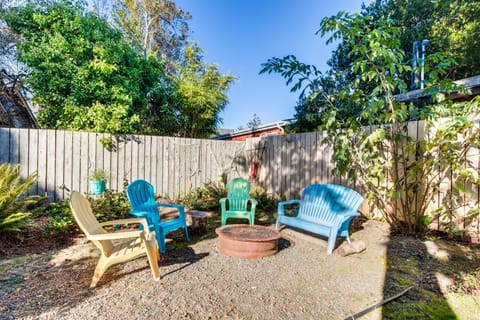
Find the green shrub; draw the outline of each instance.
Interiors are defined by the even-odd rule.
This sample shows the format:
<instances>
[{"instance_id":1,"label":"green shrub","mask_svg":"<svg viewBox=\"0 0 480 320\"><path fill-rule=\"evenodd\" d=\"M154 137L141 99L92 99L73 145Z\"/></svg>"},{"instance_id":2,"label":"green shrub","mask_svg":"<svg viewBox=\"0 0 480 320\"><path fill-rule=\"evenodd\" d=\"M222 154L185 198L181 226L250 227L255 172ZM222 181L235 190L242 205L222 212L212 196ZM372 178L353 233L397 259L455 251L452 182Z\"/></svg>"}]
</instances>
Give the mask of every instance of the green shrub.
<instances>
[{"instance_id":1,"label":"green shrub","mask_svg":"<svg viewBox=\"0 0 480 320\"><path fill-rule=\"evenodd\" d=\"M218 185L209 180L204 184L204 186L193 189L184 196L179 199L181 203L187 207L187 209L206 210L210 210L219 209L219 200L222 198L227 196L227 193L225 187L221 185Z\"/></svg>"},{"instance_id":2,"label":"green shrub","mask_svg":"<svg viewBox=\"0 0 480 320\"><path fill-rule=\"evenodd\" d=\"M113 192L107 189L101 197L94 198L92 197L88 197L95 216L100 222L119 219L128 218L131 207L127 198L125 192ZM49 232L58 233L69 232L75 229L77 225L73 217L69 204L69 199L50 203L46 206L35 209L35 215L44 215L49 217L48 228L44 231Z\"/></svg>"},{"instance_id":3,"label":"green shrub","mask_svg":"<svg viewBox=\"0 0 480 320\"><path fill-rule=\"evenodd\" d=\"M41 198L38 196L29 196L25 197L25 195L37 178L37 174L35 173L29 176L22 182L21 179L18 165L2 164L0 167L0 232L13 231L20 231L25 224L27 219L31 214L28 210L28 206L37 202Z\"/></svg>"},{"instance_id":4,"label":"green shrub","mask_svg":"<svg viewBox=\"0 0 480 320\"><path fill-rule=\"evenodd\" d=\"M250 194L251 198L253 198L257 200L258 204L257 203L257 208L264 211L269 212L273 211L274 213L277 209L278 203L285 200L284 196L280 199L276 199L268 195L266 191L260 186L256 185L258 186L252 186Z\"/></svg>"},{"instance_id":5,"label":"green shrub","mask_svg":"<svg viewBox=\"0 0 480 320\"><path fill-rule=\"evenodd\" d=\"M106 190L103 196L95 198L88 198L92 206L92 209L96 217L100 222L120 219L129 218L133 218L129 214L131 207L125 192L114 192L111 190Z\"/></svg>"},{"instance_id":6,"label":"green shrub","mask_svg":"<svg viewBox=\"0 0 480 320\"><path fill-rule=\"evenodd\" d=\"M70 210L68 198L62 201L49 203L45 206L40 207L34 210L34 214L38 216L43 215L49 217L48 223L47 227L45 231L49 233L50 232L57 233L68 232L74 229L76 225Z\"/></svg>"},{"instance_id":7,"label":"green shrub","mask_svg":"<svg viewBox=\"0 0 480 320\"><path fill-rule=\"evenodd\" d=\"M96 168L90 173L89 178L91 180L100 181L109 179L108 178L108 174L105 170L98 168Z\"/></svg>"}]
</instances>

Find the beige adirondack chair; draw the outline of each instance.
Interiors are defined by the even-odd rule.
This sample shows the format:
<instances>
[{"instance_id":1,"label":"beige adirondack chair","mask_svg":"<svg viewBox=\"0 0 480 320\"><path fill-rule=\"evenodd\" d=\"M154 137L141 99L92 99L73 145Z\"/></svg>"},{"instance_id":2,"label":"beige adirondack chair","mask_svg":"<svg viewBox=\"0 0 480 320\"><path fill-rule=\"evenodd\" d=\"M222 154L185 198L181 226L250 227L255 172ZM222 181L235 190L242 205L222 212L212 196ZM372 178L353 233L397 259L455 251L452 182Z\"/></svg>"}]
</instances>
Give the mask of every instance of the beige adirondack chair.
<instances>
[{"instance_id":1,"label":"beige adirondack chair","mask_svg":"<svg viewBox=\"0 0 480 320\"><path fill-rule=\"evenodd\" d=\"M89 201L80 193L75 191L71 193L70 202L70 206L74 217L77 223L88 239L92 241L101 252L101 256L96 267L90 286L94 288L103 274L110 266L134 259L142 255L147 254L148 260L154 278L157 282L160 278L158 263L160 259L156 238L154 233L150 232L145 219L141 218L124 219L99 223L96 219L92 211ZM121 225L124 224L143 224L143 231L138 230L114 232L108 232L102 227L106 226Z\"/></svg>"}]
</instances>

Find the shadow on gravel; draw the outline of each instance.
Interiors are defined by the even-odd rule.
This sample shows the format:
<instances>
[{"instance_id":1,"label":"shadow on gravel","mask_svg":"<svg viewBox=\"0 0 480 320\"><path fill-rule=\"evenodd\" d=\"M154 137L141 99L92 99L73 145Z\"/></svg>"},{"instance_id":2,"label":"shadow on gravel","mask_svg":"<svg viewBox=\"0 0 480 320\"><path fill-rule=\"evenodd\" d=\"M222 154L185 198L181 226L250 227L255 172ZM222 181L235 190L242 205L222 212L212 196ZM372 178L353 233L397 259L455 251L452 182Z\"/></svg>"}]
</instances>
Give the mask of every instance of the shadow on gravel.
<instances>
[{"instance_id":1,"label":"shadow on gravel","mask_svg":"<svg viewBox=\"0 0 480 320\"><path fill-rule=\"evenodd\" d=\"M278 252L279 252L283 250L287 249L294 246L295 245L294 243L291 239L281 238L279 239L278 248Z\"/></svg>"},{"instance_id":2,"label":"shadow on gravel","mask_svg":"<svg viewBox=\"0 0 480 320\"><path fill-rule=\"evenodd\" d=\"M141 272L145 272L145 277L151 277L150 269L146 257L141 257L137 259L110 267L101 278L96 288L91 289L89 286L98 260L98 252L92 245L90 250L86 250L87 256L77 257L69 256L58 259L48 254L34 255L27 261L9 261L9 265L0 264L1 275L0 280L0 319L37 318L39 314L46 314L55 310L68 309L77 305L86 299L96 294L96 290L128 276ZM162 278L185 268L206 257L208 253L196 254L189 246L176 250L167 250L166 254L161 256L159 265ZM170 265L178 265L178 269L165 273L161 269ZM83 245L74 249L74 251L87 248ZM19 264L25 267L10 267Z\"/></svg>"},{"instance_id":3,"label":"shadow on gravel","mask_svg":"<svg viewBox=\"0 0 480 320\"><path fill-rule=\"evenodd\" d=\"M14 319L28 317L36 318L40 314L48 311L52 309L65 308L76 305L94 293L89 286L98 258L87 258L71 261L67 261L60 266L56 266L50 263L48 257L42 257L37 260L31 261L28 268L8 274L10 281L1 282L0 299L0 318L5 319Z\"/></svg>"},{"instance_id":4,"label":"shadow on gravel","mask_svg":"<svg viewBox=\"0 0 480 320\"><path fill-rule=\"evenodd\" d=\"M179 267L171 271L165 273L161 273L161 279L186 268L201 260L209 255L209 253L201 253L197 254L189 246L180 250L168 251L161 257L160 266L161 269L163 266L174 265L179 265Z\"/></svg>"}]
</instances>

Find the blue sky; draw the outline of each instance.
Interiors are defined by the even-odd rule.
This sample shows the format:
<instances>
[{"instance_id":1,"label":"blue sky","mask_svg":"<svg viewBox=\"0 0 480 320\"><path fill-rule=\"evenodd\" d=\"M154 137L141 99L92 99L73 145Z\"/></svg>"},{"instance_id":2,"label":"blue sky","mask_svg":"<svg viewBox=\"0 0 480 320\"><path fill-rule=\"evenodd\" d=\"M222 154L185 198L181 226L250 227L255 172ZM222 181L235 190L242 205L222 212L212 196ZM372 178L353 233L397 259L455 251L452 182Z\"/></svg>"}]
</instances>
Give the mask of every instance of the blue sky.
<instances>
[{"instance_id":1,"label":"blue sky","mask_svg":"<svg viewBox=\"0 0 480 320\"><path fill-rule=\"evenodd\" d=\"M305 63L313 64L323 71L334 47L325 45L326 39L315 34L323 17L334 15L341 10L352 13L360 11L362 3L370 3L367 0L188 0L175 0L176 5L189 13L193 16L189 23L192 40L196 41L204 51L204 60L208 63L216 63L222 73L231 73L239 79L233 84L227 94L230 102L221 116L223 120L222 128L236 129L241 126L246 127L246 123L256 114L264 124L286 119L292 118L295 112L294 108L299 93L291 93L283 78L277 74L259 74L261 64L273 57L282 57L292 54Z\"/></svg>"}]
</instances>

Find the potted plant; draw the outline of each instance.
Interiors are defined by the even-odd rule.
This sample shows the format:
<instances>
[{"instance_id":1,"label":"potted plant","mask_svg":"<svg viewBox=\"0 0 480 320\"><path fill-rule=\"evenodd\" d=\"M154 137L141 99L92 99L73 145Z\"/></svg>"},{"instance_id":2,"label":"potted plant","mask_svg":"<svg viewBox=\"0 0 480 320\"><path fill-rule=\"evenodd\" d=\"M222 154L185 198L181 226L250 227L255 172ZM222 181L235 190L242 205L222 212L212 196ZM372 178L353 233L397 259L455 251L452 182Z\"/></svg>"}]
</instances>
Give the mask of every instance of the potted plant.
<instances>
[{"instance_id":1,"label":"potted plant","mask_svg":"<svg viewBox=\"0 0 480 320\"><path fill-rule=\"evenodd\" d=\"M96 168L91 173L89 177L90 194L97 195L101 194L105 191L106 185L107 175L106 171L102 169Z\"/></svg>"}]
</instances>

